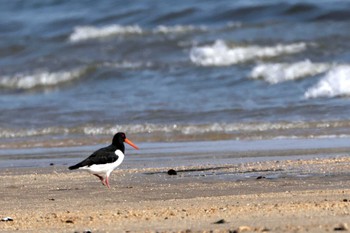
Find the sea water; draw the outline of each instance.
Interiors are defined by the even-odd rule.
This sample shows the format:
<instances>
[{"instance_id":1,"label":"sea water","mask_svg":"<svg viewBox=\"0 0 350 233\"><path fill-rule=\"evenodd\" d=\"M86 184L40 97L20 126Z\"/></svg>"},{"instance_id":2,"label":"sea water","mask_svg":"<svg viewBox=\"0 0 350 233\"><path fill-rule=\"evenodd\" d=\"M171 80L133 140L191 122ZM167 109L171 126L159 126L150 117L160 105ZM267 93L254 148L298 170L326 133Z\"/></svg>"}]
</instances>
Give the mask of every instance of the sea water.
<instances>
[{"instance_id":1,"label":"sea water","mask_svg":"<svg viewBox=\"0 0 350 233\"><path fill-rule=\"evenodd\" d=\"M153 142L209 141L224 140L230 141L322 138L347 139L350 135L350 43L350 2L341 0L336 1L314 0L276 0L202 1L190 0L173 2L160 0L148 1L64 1L13 0L0 2L0 149L13 149L54 148L76 146L85 146L108 143L115 132L124 131L130 139L140 143Z\"/></svg>"}]
</instances>

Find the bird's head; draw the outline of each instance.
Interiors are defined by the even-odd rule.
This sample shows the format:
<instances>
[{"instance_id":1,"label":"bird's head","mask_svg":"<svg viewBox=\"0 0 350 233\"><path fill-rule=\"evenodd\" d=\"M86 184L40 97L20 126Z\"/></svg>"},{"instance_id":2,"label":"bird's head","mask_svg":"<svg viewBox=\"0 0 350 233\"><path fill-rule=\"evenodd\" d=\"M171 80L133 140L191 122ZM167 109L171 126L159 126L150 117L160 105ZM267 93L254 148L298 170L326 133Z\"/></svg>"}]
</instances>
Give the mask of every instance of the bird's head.
<instances>
[{"instance_id":1,"label":"bird's head","mask_svg":"<svg viewBox=\"0 0 350 233\"><path fill-rule=\"evenodd\" d=\"M126 137L125 133L121 132L119 132L115 134L113 138L112 144L116 146L124 143L124 142L130 145L131 146L136 149L139 149L133 142L126 138Z\"/></svg>"}]
</instances>

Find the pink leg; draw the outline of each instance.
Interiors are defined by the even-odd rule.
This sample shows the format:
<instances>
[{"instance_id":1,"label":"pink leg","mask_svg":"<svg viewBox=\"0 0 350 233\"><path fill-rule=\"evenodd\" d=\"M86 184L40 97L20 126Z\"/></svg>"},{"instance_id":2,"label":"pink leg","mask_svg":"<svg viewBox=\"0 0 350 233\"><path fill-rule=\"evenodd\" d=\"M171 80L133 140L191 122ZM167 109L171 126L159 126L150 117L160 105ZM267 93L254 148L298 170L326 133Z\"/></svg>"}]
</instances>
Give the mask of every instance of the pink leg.
<instances>
[{"instance_id":1,"label":"pink leg","mask_svg":"<svg viewBox=\"0 0 350 233\"><path fill-rule=\"evenodd\" d=\"M105 183L108 188L110 188L108 177L109 176L106 176Z\"/></svg>"},{"instance_id":2,"label":"pink leg","mask_svg":"<svg viewBox=\"0 0 350 233\"><path fill-rule=\"evenodd\" d=\"M104 182L104 178L101 176L97 174L92 174L98 177L101 181L104 186L106 186L106 183Z\"/></svg>"}]
</instances>

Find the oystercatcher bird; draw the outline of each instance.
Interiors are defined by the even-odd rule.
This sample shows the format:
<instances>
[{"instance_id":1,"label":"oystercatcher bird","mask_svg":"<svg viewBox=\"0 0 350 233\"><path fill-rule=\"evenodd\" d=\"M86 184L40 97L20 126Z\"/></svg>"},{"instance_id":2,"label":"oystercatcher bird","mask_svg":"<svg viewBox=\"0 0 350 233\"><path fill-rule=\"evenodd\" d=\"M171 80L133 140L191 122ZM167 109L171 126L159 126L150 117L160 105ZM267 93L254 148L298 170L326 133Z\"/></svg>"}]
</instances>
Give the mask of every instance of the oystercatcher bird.
<instances>
[{"instance_id":1,"label":"oystercatcher bird","mask_svg":"<svg viewBox=\"0 0 350 233\"><path fill-rule=\"evenodd\" d=\"M125 133L119 132L113 136L112 144L106 147L100 149L96 151L91 155L87 158L81 162L69 167L70 170L79 169L86 170L92 174L96 176L101 180L102 184L110 188L109 181L108 179L112 171L121 164L124 159L124 153L125 149L124 142L128 144L136 149L139 149L133 142L126 138Z\"/></svg>"}]
</instances>

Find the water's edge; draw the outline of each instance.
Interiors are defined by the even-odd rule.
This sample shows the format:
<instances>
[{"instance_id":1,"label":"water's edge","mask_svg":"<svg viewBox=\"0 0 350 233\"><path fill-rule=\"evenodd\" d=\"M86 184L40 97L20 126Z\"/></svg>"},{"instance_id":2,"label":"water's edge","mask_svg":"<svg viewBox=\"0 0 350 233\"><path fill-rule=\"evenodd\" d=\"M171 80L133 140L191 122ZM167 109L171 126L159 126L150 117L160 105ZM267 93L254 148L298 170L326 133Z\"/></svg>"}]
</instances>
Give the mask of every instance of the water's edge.
<instances>
[{"instance_id":1,"label":"water's edge","mask_svg":"<svg viewBox=\"0 0 350 233\"><path fill-rule=\"evenodd\" d=\"M335 157L348 155L350 138L336 138L330 139L285 139L263 140L243 140L239 141L235 140L211 141L179 142L149 142L137 143L141 150L137 151L129 147L126 148L126 158L120 169L134 168L167 167L194 165L203 165L210 164L214 165L275 160L302 159ZM67 166L85 158L93 152L104 145L96 145L92 146L63 147L55 148L37 148L15 149L4 149L0 151L0 169L7 168L62 166Z\"/></svg>"}]
</instances>

